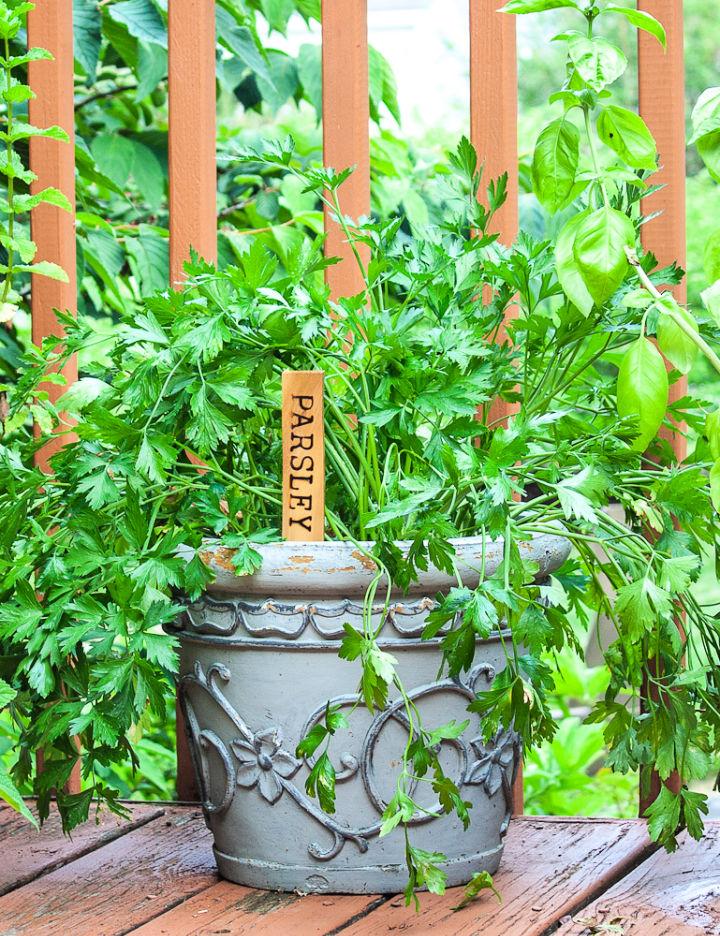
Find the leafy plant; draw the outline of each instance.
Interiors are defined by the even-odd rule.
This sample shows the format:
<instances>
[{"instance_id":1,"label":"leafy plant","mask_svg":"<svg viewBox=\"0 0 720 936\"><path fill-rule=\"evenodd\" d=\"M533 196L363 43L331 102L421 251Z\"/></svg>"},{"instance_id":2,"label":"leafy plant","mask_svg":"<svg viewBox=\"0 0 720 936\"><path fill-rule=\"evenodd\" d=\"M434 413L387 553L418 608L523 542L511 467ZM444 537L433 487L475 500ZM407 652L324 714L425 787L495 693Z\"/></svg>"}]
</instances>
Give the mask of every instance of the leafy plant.
<instances>
[{"instance_id":1,"label":"leafy plant","mask_svg":"<svg viewBox=\"0 0 720 936\"><path fill-rule=\"evenodd\" d=\"M327 264L320 239L288 242L282 260L259 239L219 270L194 257L185 287L118 308L119 326L86 377L53 406L40 388L47 373L96 340L87 324L60 316L68 334L32 351L12 398L0 460L0 642L19 658L11 677L22 729L13 779L22 784L32 775L32 751L46 751L45 770L32 778L42 819L54 788L66 830L86 818L93 801L122 812L107 768L135 756L127 734L150 712L161 720L175 660L175 639L161 630L210 581L200 548L208 536L230 548L238 574L251 574L262 560L253 545L276 538L280 517L280 374L287 369L322 369L326 374L327 532L372 554L379 571L365 598L369 609L378 600L381 577L402 591L429 564L454 572L453 537L473 534L504 542L502 565L472 591L459 582L428 617L426 637L442 634L443 668L452 677L472 667L476 639L507 623L506 666L469 707L482 717L485 737L513 724L527 750L554 739L558 726L548 654L579 646L578 635L602 610L613 620L618 637L605 651L610 681L586 721L602 725L608 765L616 771L703 776L720 744L718 706L719 638L716 618L691 592L705 551L716 546L717 526L710 498L711 438L681 465L657 434L668 394L646 336L654 332L675 365L687 363L691 344L711 354L718 330L692 322L656 286L679 281L679 269L657 270L652 256L638 257L639 198L652 192L645 180L654 150L634 116L611 104L607 87L623 73L625 57L593 30L599 16L624 16L663 40L658 23L624 8L542 0L513 0L507 10L522 13L562 6L580 13L585 30L558 37L568 50L567 79L554 98L564 113L539 142L533 171L538 192L552 210L575 208L555 243L523 235L508 249L492 233L493 216L505 197L504 177L481 189L476 154L465 139L449 157L443 223L407 233L401 217L356 224L343 217L338 192L349 170L316 169L300 162L290 143L247 153L245 166L293 179L293 189L334 211L350 244L371 247L361 293L331 302L322 276ZM468 805L441 767L436 744L463 732L463 724L424 725L404 691L393 657L381 649L368 612L361 628L346 627L341 656L362 663L361 694L370 711L385 706L391 692L404 700L411 730L396 788L383 817L383 833L404 830L411 885L443 891L442 855L415 847L408 824L419 808L414 783L431 785L443 811L470 822ZM651 836L672 849L680 826L700 836L705 798L684 788L677 796L666 788L649 813ZM324 720L299 746L317 757L307 790L332 811L335 773L327 742L345 723L329 705ZM563 534L574 545L573 557L547 583L537 584L521 545L539 533ZM68 433L67 413L78 420L48 479L31 465L39 444L28 427L31 408L41 406L50 425ZM519 413L505 425L475 416L497 398L519 402ZM686 398L669 413L702 430L706 415L701 402ZM72 796L61 789L79 759L86 788ZM611 499L626 508L626 525L604 512ZM498 345L497 334L511 307L510 342ZM196 551L189 563L177 555L181 545ZM478 877L467 898L491 883ZM399 538L412 541L406 557L397 548Z\"/></svg>"},{"instance_id":2,"label":"leafy plant","mask_svg":"<svg viewBox=\"0 0 720 936\"><path fill-rule=\"evenodd\" d=\"M602 724L583 724L583 716L607 690L611 675L605 666L588 667L577 653L565 649L547 660L553 668L554 685L550 701L558 722L557 734L538 748L528 751L524 767L524 809L529 814L630 817L636 814L637 804L638 776L634 773L613 773L606 764L607 755Z\"/></svg>"},{"instance_id":3,"label":"leafy plant","mask_svg":"<svg viewBox=\"0 0 720 936\"><path fill-rule=\"evenodd\" d=\"M100 356L119 310L133 304L139 312L143 299L168 283L168 212L167 5L153 0L75 0L73 7L75 58L75 95L78 311L92 323L98 340L83 351L79 367ZM321 165L321 139L319 121L321 72L320 49L310 32L295 56L275 47L274 37L286 35L289 21L312 23L320 17L318 0L289 0L280 4L245 0L225 0L217 4L218 206L218 251L220 264L237 261L252 239L261 239L282 263L289 245L304 239L313 240L323 228L317 200L295 189L284 171L255 172L239 165L234 153L266 136L282 138L290 129L298 144L298 160L305 164ZM408 185L413 173L410 148L386 127L399 118L394 78L388 62L374 49L370 61L370 107L372 119L384 127L372 143L375 209L387 217L405 198L409 215L426 217L430 191L425 199ZM0 329L0 368L6 380L15 380L20 357L29 340L29 277L17 276L17 301L4 310L6 328ZM13 55L22 58L24 33L10 38ZM429 169L416 173L423 188Z\"/></svg>"}]
</instances>

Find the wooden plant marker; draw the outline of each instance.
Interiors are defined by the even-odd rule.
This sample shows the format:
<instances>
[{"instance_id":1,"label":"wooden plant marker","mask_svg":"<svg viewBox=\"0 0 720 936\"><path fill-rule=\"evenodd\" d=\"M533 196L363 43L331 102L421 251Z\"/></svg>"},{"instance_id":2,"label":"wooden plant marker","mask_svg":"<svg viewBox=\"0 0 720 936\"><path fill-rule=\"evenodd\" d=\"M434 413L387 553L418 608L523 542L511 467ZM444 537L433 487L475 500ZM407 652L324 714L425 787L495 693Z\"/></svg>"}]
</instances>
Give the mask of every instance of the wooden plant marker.
<instances>
[{"instance_id":1,"label":"wooden plant marker","mask_svg":"<svg viewBox=\"0 0 720 936\"><path fill-rule=\"evenodd\" d=\"M282 434L283 456L282 511L282 535L287 541L315 542L324 540L325 474L323 403L324 372L320 371L284 371L282 377Z\"/></svg>"}]
</instances>

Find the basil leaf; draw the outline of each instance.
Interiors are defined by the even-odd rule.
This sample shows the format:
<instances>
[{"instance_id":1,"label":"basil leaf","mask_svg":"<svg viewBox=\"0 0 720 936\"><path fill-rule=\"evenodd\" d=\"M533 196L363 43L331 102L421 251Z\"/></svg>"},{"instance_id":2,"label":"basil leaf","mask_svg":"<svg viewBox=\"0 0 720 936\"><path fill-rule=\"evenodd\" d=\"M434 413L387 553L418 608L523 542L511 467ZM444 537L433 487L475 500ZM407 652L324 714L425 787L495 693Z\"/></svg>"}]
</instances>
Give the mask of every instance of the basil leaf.
<instances>
[{"instance_id":1,"label":"basil leaf","mask_svg":"<svg viewBox=\"0 0 720 936\"><path fill-rule=\"evenodd\" d=\"M715 461L709 475L711 500L716 511L720 513L720 461Z\"/></svg>"},{"instance_id":2,"label":"basil leaf","mask_svg":"<svg viewBox=\"0 0 720 936\"><path fill-rule=\"evenodd\" d=\"M692 112L693 135L690 140L690 144L696 143L702 136L720 129L720 87L712 87L705 90L698 99Z\"/></svg>"},{"instance_id":3,"label":"basil leaf","mask_svg":"<svg viewBox=\"0 0 720 936\"><path fill-rule=\"evenodd\" d=\"M696 147L699 154L710 174L715 181L720 182L720 130L706 134L696 141Z\"/></svg>"},{"instance_id":4,"label":"basil leaf","mask_svg":"<svg viewBox=\"0 0 720 936\"><path fill-rule=\"evenodd\" d=\"M533 189L538 199L547 210L554 213L567 205L572 198L579 159L579 145L580 135L576 126L565 116L552 122L541 131L535 147L532 166Z\"/></svg>"},{"instance_id":5,"label":"basil leaf","mask_svg":"<svg viewBox=\"0 0 720 936\"><path fill-rule=\"evenodd\" d=\"M610 207L602 207L590 213L578 227L573 248L573 253L587 290L599 306L611 296L623 281L628 266L625 248L634 246L635 240L635 230L631 219L624 213Z\"/></svg>"},{"instance_id":6,"label":"basil leaf","mask_svg":"<svg viewBox=\"0 0 720 936\"><path fill-rule=\"evenodd\" d=\"M615 105L610 105L601 111L597 124L598 135L603 142L612 149L630 166L637 169L655 169L657 164L657 151L655 141L643 119L636 113Z\"/></svg>"},{"instance_id":7,"label":"basil leaf","mask_svg":"<svg viewBox=\"0 0 720 936\"><path fill-rule=\"evenodd\" d=\"M720 88L712 87L703 92L698 99L692 113L693 134L690 143L695 144L699 154L711 175L717 182L720 178Z\"/></svg>"},{"instance_id":8,"label":"basil leaf","mask_svg":"<svg viewBox=\"0 0 720 936\"><path fill-rule=\"evenodd\" d=\"M650 14L644 11L625 7L614 4L609 4L603 12L610 12L617 13L625 17L634 26L654 36L665 49L666 46L666 35L665 30L661 23L654 17Z\"/></svg>"},{"instance_id":9,"label":"basil leaf","mask_svg":"<svg viewBox=\"0 0 720 936\"><path fill-rule=\"evenodd\" d=\"M525 14L534 13L563 8L568 8L579 9L578 3L573 0L509 0L498 12L518 14Z\"/></svg>"},{"instance_id":10,"label":"basil leaf","mask_svg":"<svg viewBox=\"0 0 720 936\"><path fill-rule=\"evenodd\" d=\"M656 435L664 419L668 401L668 376L664 361L660 353L651 341L645 337L640 337L630 345L621 362L618 375L617 390L617 404L620 417L636 417L638 426L638 434L633 447L637 451L643 451Z\"/></svg>"},{"instance_id":11,"label":"basil leaf","mask_svg":"<svg viewBox=\"0 0 720 936\"><path fill-rule=\"evenodd\" d=\"M710 450L712 457L716 460L720 459L720 409L716 409L707 415L705 423L705 434L708 440Z\"/></svg>"},{"instance_id":12,"label":"basil leaf","mask_svg":"<svg viewBox=\"0 0 720 936\"><path fill-rule=\"evenodd\" d=\"M601 91L608 85L612 83L624 73L628 63L626 57L620 48L600 37L588 38L577 35L571 35L568 40L568 50L570 58L578 74L587 85L597 92Z\"/></svg>"},{"instance_id":13,"label":"basil leaf","mask_svg":"<svg viewBox=\"0 0 720 936\"><path fill-rule=\"evenodd\" d=\"M672 297L664 297L662 301L657 301L656 306L660 312L656 331L658 345L661 351L674 367L683 374L687 374L692 367L698 352L698 346L682 329L673 319L669 313L671 311L683 318L691 329L697 332L698 327L692 315L685 309L679 306Z\"/></svg>"},{"instance_id":14,"label":"basil leaf","mask_svg":"<svg viewBox=\"0 0 720 936\"><path fill-rule=\"evenodd\" d=\"M555 251L556 269L559 281L568 299L586 317L591 313L594 304L593 299L586 286L573 252L573 248L577 232L590 213L590 208L572 217L564 226L558 236Z\"/></svg>"}]
</instances>

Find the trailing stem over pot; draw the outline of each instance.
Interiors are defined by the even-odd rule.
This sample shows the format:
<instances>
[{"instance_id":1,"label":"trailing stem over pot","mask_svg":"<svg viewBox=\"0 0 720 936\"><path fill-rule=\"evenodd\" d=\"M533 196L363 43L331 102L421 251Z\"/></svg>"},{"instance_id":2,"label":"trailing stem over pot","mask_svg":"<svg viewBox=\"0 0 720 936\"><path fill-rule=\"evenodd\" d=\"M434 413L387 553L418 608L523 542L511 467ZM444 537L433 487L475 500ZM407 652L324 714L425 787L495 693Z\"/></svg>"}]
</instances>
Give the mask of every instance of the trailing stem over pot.
<instances>
[{"instance_id":1,"label":"trailing stem over pot","mask_svg":"<svg viewBox=\"0 0 720 936\"><path fill-rule=\"evenodd\" d=\"M656 161L654 143L631 113L610 105L609 87L625 70L624 56L596 32L606 16L623 16L663 40L662 28L650 16L622 7L514 0L507 8L520 13L560 6L576 10L582 31L558 37L569 53L557 96L556 146L542 134L534 160L535 191L548 210L569 212L556 242L521 235L512 247L500 246L493 232L493 215L505 197L505 179L491 180L482 192L473 148L463 139L437 182L447 205L443 225L410 233L403 219L353 224L343 217L337 193L348 173L309 167L288 142L247 156L257 173L282 167L336 212L351 244L371 247L361 293L329 301L321 242L288 247L281 264L258 240L220 271L194 258L184 288L148 299L143 315L124 315L107 347L106 360L64 395L59 409L74 417L76 438L54 457L50 479L32 467L32 454L43 441L32 436L29 417L39 411L66 433L71 425L41 388L47 372L96 340L88 327L60 314L68 333L29 353L25 373L13 393L0 451L0 653L23 657L12 678L20 740L14 777L21 784L33 774L33 751L46 751L45 771L31 777L43 819L54 788L67 830L86 818L93 801L122 810L105 778L107 765L134 756L127 732L149 709L164 714L177 641L159 630L183 609L177 595L198 598L214 577L198 553L215 536L238 574L252 573L263 565L258 545L278 540L281 515L280 382L284 369L325 372L326 537L353 543L378 568L365 600L385 602L389 584L405 591L429 565L455 576L454 538L472 536L502 545L502 563L470 589L459 578L427 622L427 637L441 635L444 671L451 680L471 670L476 641L506 624L505 667L470 703L487 739L512 724L527 747L552 737L557 725L549 701L553 655L605 613L614 621L618 638L603 650L611 675L608 691L588 717L603 723L612 768L656 770L664 781L676 770L687 782L705 775L720 745L720 638L714 608L701 604L693 591L705 554L716 547L718 530L708 477L718 443L702 402L686 397L669 414L698 433L694 452L681 465L655 433L664 417L667 382L646 339L653 331L675 368L692 346L717 345L715 322L695 322L655 289L680 280L678 268L659 270L638 244L639 202ZM341 653L361 663L364 701L378 709L399 688L393 659L378 647L371 627L348 627ZM684 786L677 794L666 788L648 812L652 837L672 848L680 825L700 836L706 798ZM469 819L462 797L433 770L433 730L429 725L406 752L402 773L437 785L442 809ZM385 821L407 830L412 885L444 886L439 855L412 853L407 786L401 781ZM574 545L572 557L544 584L522 546L538 535L559 533ZM319 767L313 788L331 803L335 768L324 747L343 722L331 708L312 741ZM496 398L519 402L519 413L505 426L475 416ZM76 760L81 759L85 788L74 797L60 792ZM495 341L510 304L519 308L504 345ZM626 525L602 510L612 500L626 508ZM183 546L197 553L188 563L177 554Z\"/></svg>"}]
</instances>

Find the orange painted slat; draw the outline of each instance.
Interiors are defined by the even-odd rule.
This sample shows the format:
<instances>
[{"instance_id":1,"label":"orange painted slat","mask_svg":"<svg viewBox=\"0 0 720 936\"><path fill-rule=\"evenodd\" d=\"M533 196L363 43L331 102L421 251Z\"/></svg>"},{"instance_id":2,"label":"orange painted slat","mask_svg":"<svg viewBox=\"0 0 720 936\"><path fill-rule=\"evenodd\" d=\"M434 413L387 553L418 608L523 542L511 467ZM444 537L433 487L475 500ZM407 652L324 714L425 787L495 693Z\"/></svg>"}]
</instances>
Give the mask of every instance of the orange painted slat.
<instances>
[{"instance_id":1,"label":"orange painted slat","mask_svg":"<svg viewBox=\"0 0 720 936\"><path fill-rule=\"evenodd\" d=\"M643 247L655 254L661 266L677 262L684 267L686 256L685 163L685 125L683 0L640 0L638 7L656 17L664 25L667 36L667 51L652 36L639 32L638 48L639 70L639 110L657 141L661 170L652 176L651 182L666 186L646 200L642 208L647 214L662 210L662 216L649 222L642 229ZM683 434L663 431L664 435L670 442L679 461L687 455L687 444ZM659 777L653 775L649 793L646 797L640 791L640 816L657 796L660 788ZM671 403L687 393L687 378L683 377L671 387L670 396ZM686 301L686 286L684 282L673 290L680 303ZM674 775L669 782L675 789L679 788L680 779Z\"/></svg>"},{"instance_id":2,"label":"orange painted slat","mask_svg":"<svg viewBox=\"0 0 720 936\"><path fill-rule=\"evenodd\" d=\"M512 243L518 233L518 89L516 35L516 17L498 12L499 3L494 0L469 0L470 58L470 137L483 169L480 197L484 198L488 183L507 172L507 200L492 221L491 228L505 245ZM518 404L497 399L482 413L488 424L503 423L518 410ZM521 764L514 787L515 813L523 813L523 781ZM517 315L517 307L512 305L506 314L506 322ZM501 326L497 341L506 341L507 331Z\"/></svg>"},{"instance_id":3,"label":"orange painted slat","mask_svg":"<svg viewBox=\"0 0 720 936\"><path fill-rule=\"evenodd\" d=\"M27 15L28 46L47 49L54 59L28 63L28 81L36 97L29 102L29 121L40 127L59 125L69 135L69 142L38 138L30 138L30 168L38 178L30 185L33 193L52 187L59 189L73 206L72 213L48 204L41 204L31 212L31 235L37 246L36 261L48 261L58 264L68 275L68 284L41 276L33 276L31 287L32 339L37 345L49 334L62 334L54 310L77 312L75 209L74 112L74 73L72 0L45 0ZM49 459L69 437L65 436L49 442L36 454L36 462L42 470L49 471ZM79 762L71 774L66 790L73 794L82 788ZM78 380L77 363L73 358L63 370L68 383ZM51 399L55 400L65 391L63 386L48 383L45 388ZM42 764L42 753L38 751L38 765Z\"/></svg>"},{"instance_id":4,"label":"orange painted slat","mask_svg":"<svg viewBox=\"0 0 720 936\"><path fill-rule=\"evenodd\" d=\"M518 108L516 34L516 16L496 12L501 4L495 0L469 0L470 50L470 139L477 151L480 163L484 165L482 190L492 180L508 172L508 199L495 217L492 229L499 233L501 242L508 244L515 239L518 229L518 153L517 136Z\"/></svg>"},{"instance_id":5,"label":"orange painted slat","mask_svg":"<svg viewBox=\"0 0 720 936\"><path fill-rule=\"evenodd\" d=\"M355 171L338 191L342 213L354 219L370 213L369 111L367 17L367 0L322 0L322 69L323 161L326 166L339 170L356 165ZM325 208L326 252L328 256L341 257L343 262L327 270L326 278L334 297L348 296L360 292L364 287L362 275L341 228L331 217L332 212ZM367 262L368 252L361 248L360 255Z\"/></svg>"},{"instance_id":6,"label":"orange painted slat","mask_svg":"<svg viewBox=\"0 0 720 936\"><path fill-rule=\"evenodd\" d=\"M170 226L170 280L173 285L183 278L183 264L189 257L191 247L203 258L213 263L217 260L216 155L215 33L215 0L173 0L168 4L169 18L168 41L169 63L169 200Z\"/></svg>"},{"instance_id":7,"label":"orange painted slat","mask_svg":"<svg viewBox=\"0 0 720 936\"><path fill-rule=\"evenodd\" d=\"M28 46L44 48L53 54L54 60L31 62L29 66L29 82L36 96L29 104L29 122L41 127L59 125L69 134L70 142L38 138L30 139L30 167L38 179L30 186L33 193L48 187L58 188L75 206L73 43L72 0L45 0L28 14ZM49 334L60 334L54 309L75 312L77 307L75 214L52 205L41 204L31 212L31 233L37 247L36 259L57 263L67 274L69 280L67 284L41 276L32 277L32 339L36 344ZM47 471L48 459L61 445L60 439L44 447L36 460ZM77 379L77 363L73 360L64 371L69 383ZM46 388L51 398L56 399L65 389L49 383Z\"/></svg>"},{"instance_id":8,"label":"orange painted slat","mask_svg":"<svg viewBox=\"0 0 720 936\"><path fill-rule=\"evenodd\" d=\"M168 5L169 173L170 283L175 286L184 278L183 264L189 258L191 247L204 259L214 263L217 259L217 214L215 40L215 0L173 0ZM195 801L199 798L190 756L182 712L177 705L177 793L180 800Z\"/></svg>"},{"instance_id":9,"label":"orange painted slat","mask_svg":"<svg viewBox=\"0 0 720 936\"><path fill-rule=\"evenodd\" d=\"M683 0L641 0L639 7L659 19L665 27L668 41L666 52L651 35L639 33L639 110L657 141L661 170L652 177L652 183L664 184L665 188L651 196L643 206L647 213L662 211L661 217L651 220L642 230L644 247L654 253L662 267L676 261L684 268L686 257L685 161L685 101L683 23ZM686 441L681 435L671 434L670 438L679 459L685 458L687 449ZM687 379L683 378L671 388L671 401L684 396L687 390ZM686 301L686 282L674 288L675 297L681 302Z\"/></svg>"},{"instance_id":10,"label":"orange painted slat","mask_svg":"<svg viewBox=\"0 0 720 936\"><path fill-rule=\"evenodd\" d=\"M683 0L641 0L639 8L651 14L664 24L668 41L666 52L654 38L643 32L639 32L639 110L657 141L661 170L651 178L652 183L664 184L665 188L651 196L643 206L647 213L662 211L661 217L651 220L642 230L644 247L655 253L662 267L676 261L684 268L686 257L685 161L685 97L683 23ZM687 450L685 438L673 433L670 440L679 459L685 458ZM671 401L684 396L687 390L687 379L683 378L671 388ZM684 282L673 290L680 303L686 301L686 286Z\"/></svg>"}]
</instances>

